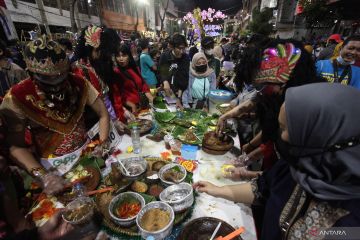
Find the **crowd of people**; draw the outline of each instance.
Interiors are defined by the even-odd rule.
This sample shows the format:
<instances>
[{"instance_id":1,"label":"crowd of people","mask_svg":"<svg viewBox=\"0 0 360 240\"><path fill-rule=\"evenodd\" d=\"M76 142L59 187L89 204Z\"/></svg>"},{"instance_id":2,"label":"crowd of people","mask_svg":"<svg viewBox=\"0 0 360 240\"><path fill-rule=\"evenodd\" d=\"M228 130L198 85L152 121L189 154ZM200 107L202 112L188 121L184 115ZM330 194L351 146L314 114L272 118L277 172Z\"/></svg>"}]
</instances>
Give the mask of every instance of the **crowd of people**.
<instances>
[{"instance_id":1,"label":"crowd of people","mask_svg":"<svg viewBox=\"0 0 360 240\"><path fill-rule=\"evenodd\" d=\"M0 138L1 144L0 175L0 238L19 239L53 239L60 235L65 235L74 228L60 223L59 213L47 224L37 230L23 215L18 199L22 192L16 184L19 178L10 166L17 166L38 181L46 194L56 194L63 189L65 182L62 177L50 171L49 158L63 160L70 154L81 151L86 144L86 132L99 121L99 145L94 149L94 154L102 155L109 147L108 137L111 120L119 132L123 132L128 121L134 120L136 115L153 104L155 92L163 92L166 97L173 98L178 109L189 108L201 109L205 111L209 110L209 94L211 90L224 89L234 92L236 96L230 104L231 109L218 119L217 134L222 135L229 119L236 119L243 154L233 161L235 168L229 168L226 177L236 181L249 180L248 183L222 187L218 187L208 182L198 182L193 185L197 191L239 202L251 204L259 239L309 239L310 229L360 225L360 209L358 204L360 197L360 129L357 125L360 117L360 109L356 102L360 100L360 35L349 36L343 40L339 34L331 35L323 49L295 40L273 39L257 34L242 38L233 33L228 41L225 37L218 41L211 37L204 37L198 45L189 46L186 37L178 33L166 39L135 38L124 42L113 29L91 25L83 29L74 46L69 39L52 40L49 36L42 35L27 44L22 51L23 59L13 53L4 42L0 41L0 91L1 96L0 115Z\"/></svg>"}]
</instances>

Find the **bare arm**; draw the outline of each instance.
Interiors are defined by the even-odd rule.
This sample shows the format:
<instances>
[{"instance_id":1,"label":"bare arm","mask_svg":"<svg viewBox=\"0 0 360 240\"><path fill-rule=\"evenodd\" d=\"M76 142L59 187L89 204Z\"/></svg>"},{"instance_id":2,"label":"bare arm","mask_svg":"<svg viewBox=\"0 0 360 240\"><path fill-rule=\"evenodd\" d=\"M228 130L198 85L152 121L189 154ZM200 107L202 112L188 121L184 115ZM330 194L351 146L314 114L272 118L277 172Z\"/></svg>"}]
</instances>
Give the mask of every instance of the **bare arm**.
<instances>
[{"instance_id":1,"label":"bare arm","mask_svg":"<svg viewBox=\"0 0 360 240\"><path fill-rule=\"evenodd\" d=\"M10 148L10 152L11 156L15 159L16 163L22 167L24 169L30 173L31 170L35 168L38 168L42 167L40 163L36 160L34 156L30 151L28 148L21 147L15 146L11 146Z\"/></svg>"},{"instance_id":2,"label":"bare arm","mask_svg":"<svg viewBox=\"0 0 360 240\"><path fill-rule=\"evenodd\" d=\"M28 171L31 175L34 174L33 170L38 169L42 169L37 171L42 174L38 175L35 175L41 182L42 187L45 193L51 195L60 192L64 187L64 179L56 174L46 172L39 162L36 160L34 156L27 148L12 146L10 149L10 154L14 157L16 162L23 168Z\"/></svg>"},{"instance_id":3,"label":"bare arm","mask_svg":"<svg viewBox=\"0 0 360 240\"><path fill-rule=\"evenodd\" d=\"M232 201L241 203L250 204L254 202L255 197L250 183L239 184L235 185L229 185L221 187L216 186L208 182L205 182L201 181L194 184L194 188L198 190L200 192L204 192L215 197L218 197L226 199Z\"/></svg>"},{"instance_id":4,"label":"bare arm","mask_svg":"<svg viewBox=\"0 0 360 240\"><path fill-rule=\"evenodd\" d=\"M151 103L152 104L154 99L153 95L149 92L146 92L145 94L149 101L149 103Z\"/></svg>"},{"instance_id":5,"label":"bare arm","mask_svg":"<svg viewBox=\"0 0 360 240\"><path fill-rule=\"evenodd\" d=\"M226 120L232 118L236 117L240 117L247 113L248 112L254 109L256 105L255 104L252 100L248 100L240 104L231 110L220 117L218 121L217 128L217 133L220 134L224 129Z\"/></svg>"},{"instance_id":6,"label":"bare arm","mask_svg":"<svg viewBox=\"0 0 360 240\"><path fill-rule=\"evenodd\" d=\"M104 103L103 102L100 98L97 98L93 104L91 106L92 109L96 112L99 117L99 135L100 141L104 142L105 141L107 140L109 135L110 121L109 115Z\"/></svg>"},{"instance_id":7,"label":"bare arm","mask_svg":"<svg viewBox=\"0 0 360 240\"><path fill-rule=\"evenodd\" d=\"M252 100L248 100L240 104L234 108L230 111L224 114L222 117L226 119L237 117L240 117L250 111L254 109L255 105L255 104Z\"/></svg>"},{"instance_id":8,"label":"bare arm","mask_svg":"<svg viewBox=\"0 0 360 240\"><path fill-rule=\"evenodd\" d=\"M243 147L242 148L243 152L248 153L249 153L255 150L262 142L262 131L260 131L257 135L246 144L245 143Z\"/></svg>"},{"instance_id":9,"label":"bare arm","mask_svg":"<svg viewBox=\"0 0 360 240\"><path fill-rule=\"evenodd\" d=\"M248 204L254 203L253 202L255 197L252 191L251 184L249 183L243 183L245 184L231 185L223 187L221 188L224 189L220 192L218 196L232 201L237 202Z\"/></svg>"}]
</instances>

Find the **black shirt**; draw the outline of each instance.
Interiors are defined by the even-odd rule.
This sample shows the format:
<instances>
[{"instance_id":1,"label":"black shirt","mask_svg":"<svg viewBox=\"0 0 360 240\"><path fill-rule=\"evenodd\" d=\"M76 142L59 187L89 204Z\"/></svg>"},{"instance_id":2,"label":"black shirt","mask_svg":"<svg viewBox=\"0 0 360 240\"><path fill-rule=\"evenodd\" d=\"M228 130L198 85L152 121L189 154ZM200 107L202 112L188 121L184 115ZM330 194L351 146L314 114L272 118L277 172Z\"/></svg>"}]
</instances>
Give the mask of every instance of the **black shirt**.
<instances>
[{"instance_id":1,"label":"black shirt","mask_svg":"<svg viewBox=\"0 0 360 240\"><path fill-rule=\"evenodd\" d=\"M168 81L172 90L175 94L180 89L183 93L187 89L189 80L189 74L190 62L189 57L184 53L181 58L177 58L173 55L171 49L161 54L159 65L160 80L161 82Z\"/></svg>"}]
</instances>

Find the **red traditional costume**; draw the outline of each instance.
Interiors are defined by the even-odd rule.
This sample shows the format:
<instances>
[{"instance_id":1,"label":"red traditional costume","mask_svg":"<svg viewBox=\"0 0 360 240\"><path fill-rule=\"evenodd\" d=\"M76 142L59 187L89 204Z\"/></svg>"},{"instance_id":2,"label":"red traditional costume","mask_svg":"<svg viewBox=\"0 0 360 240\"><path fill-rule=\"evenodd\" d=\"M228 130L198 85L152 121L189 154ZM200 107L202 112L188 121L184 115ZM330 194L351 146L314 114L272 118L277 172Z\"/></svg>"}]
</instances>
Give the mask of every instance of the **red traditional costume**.
<instances>
[{"instance_id":1,"label":"red traditional costume","mask_svg":"<svg viewBox=\"0 0 360 240\"><path fill-rule=\"evenodd\" d=\"M3 108L11 109L17 116L20 119L25 121L14 121L9 123L9 134L23 131L28 124L30 128L38 154L43 158L47 158L51 155L60 156L74 151L83 146L86 141L86 131L83 116L84 108L86 104L90 105L95 101L98 96L97 91L84 79L74 75L69 75L68 79L69 87L74 90L78 100L72 105L63 106L62 109L49 107L46 103L41 93L32 79L29 78L14 86L4 98Z\"/></svg>"},{"instance_id":2,"label":"red traditional costume","mask_svg":"<svg viewBox=\"0 0 360 240\"><path fill-rule=\"evenodd\" d=\"M119 120L125 123L126 119L124 115L124 110L121 97L119 93L119 89L121 89L120 82L109 84L108 79L101 79L92 66L89 61L91 57L88 53L95 49L100 53L104 51L116 51L116 43L120 44L119 39L116 39L116 36L109 34L104 34L104 28L92 25L89 25L86 29L82 34L79 39L80 39L77 48L79 48L78 52L82 52L82 49L90 47L91 50L83 54L80 54L82 59L78 61L73 70L74 74L81 76L90 81L93 86L99 91L107 109L110 116L113 121ZM104 62L101 64L108 64L108 62ZM112 32L112 34L116 34L116 32Z\"/></svg>"},{"instance_id":3,"label":"red traditional costume","mask_svg":"<svg viewBox=\"0 0 360 240\"><path fill-rule=\"evenodd\" d=\"M139 104L140 102L140 97L139 93L146 93L150 92L150 90L148 86L139 73L139 72L131 68L127 68L124 70L125 72L121 71L118 67L116 71L124 85L122 96L123 96L123 101L126 102L130 102L135 104Z\"/></svg>"}]
</instances>

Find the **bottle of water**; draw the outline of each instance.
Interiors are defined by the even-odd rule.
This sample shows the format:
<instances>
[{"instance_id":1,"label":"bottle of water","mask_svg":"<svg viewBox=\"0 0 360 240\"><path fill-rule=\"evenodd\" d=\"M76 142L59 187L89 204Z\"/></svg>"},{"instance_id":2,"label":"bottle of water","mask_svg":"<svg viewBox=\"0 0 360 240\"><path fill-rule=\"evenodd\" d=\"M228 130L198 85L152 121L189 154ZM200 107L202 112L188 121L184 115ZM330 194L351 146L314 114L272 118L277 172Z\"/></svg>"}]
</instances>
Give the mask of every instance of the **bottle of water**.
<instances>
[{"instance_id":1,"label":"bottle of water","mask_svg":"<svg viewBox=\"0 0 360 240\"><path fill-rule=\"evenodd\" d=\"M131 135L133 147L133 151L135 154L139 154L141 151L140 133L139 128L137 126L134 126L131 130Z\"/></svg>"}]
</instances>

